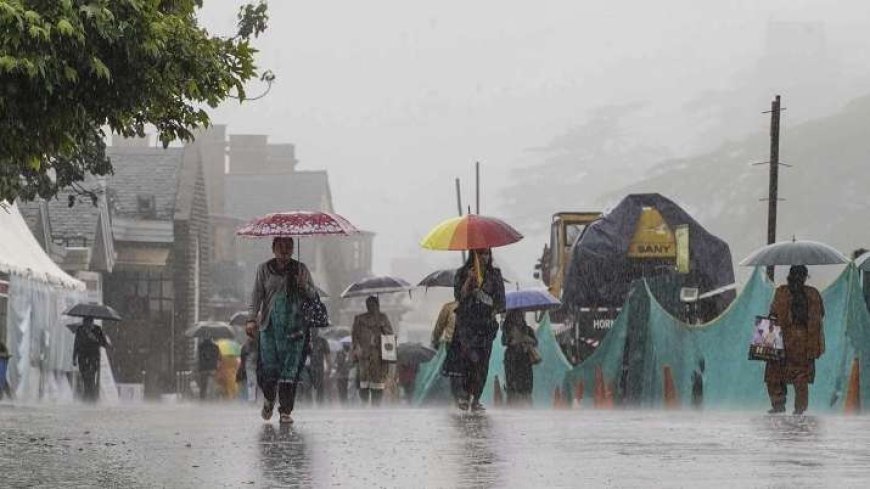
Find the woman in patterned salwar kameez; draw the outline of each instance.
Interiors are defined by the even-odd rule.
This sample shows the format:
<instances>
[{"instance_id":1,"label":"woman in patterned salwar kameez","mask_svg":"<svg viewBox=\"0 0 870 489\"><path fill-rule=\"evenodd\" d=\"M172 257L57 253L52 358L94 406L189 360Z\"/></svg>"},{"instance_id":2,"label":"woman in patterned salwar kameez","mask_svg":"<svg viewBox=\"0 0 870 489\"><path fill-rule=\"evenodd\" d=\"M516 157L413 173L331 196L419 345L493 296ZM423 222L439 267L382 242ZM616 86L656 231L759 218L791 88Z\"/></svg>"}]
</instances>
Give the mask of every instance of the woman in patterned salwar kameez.
<instances>
[{"instance_id":1,"label":"woman in patterned salwar kameez","mask_svg":"<svg viewBox=\"0 0 870 489\"><path fill-rule=\"evenodd\" d=\"M250 336L257 338L258 350L257 381L265 396L261 416L266 420L271 419L277 397L281 423L292 423L291 413L294 406L297 385L307 352L308 333L302 322L299 311L302 298L313 298L316 293L306 266L292 258L294 243L292 238L275 238L271 246L275 257L259 265L252 294L246 330Z\"/></svg>"}]
</instances>

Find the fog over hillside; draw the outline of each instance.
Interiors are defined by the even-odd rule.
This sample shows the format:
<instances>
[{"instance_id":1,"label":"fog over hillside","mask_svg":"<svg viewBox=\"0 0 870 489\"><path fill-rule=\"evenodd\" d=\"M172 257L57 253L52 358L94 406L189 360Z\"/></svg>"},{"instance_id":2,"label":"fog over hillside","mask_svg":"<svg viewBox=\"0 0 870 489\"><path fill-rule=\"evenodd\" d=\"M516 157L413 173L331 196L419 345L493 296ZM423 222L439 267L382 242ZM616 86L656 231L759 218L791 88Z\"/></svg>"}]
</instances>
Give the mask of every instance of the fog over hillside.
<instances>
[{"instance_id":1,"label":"fog over hillside","mask_svg":"<svg viewBox=\"0 0 870 489\"><path fill-rule=\"evenodd\" d=\"M781 168L779 193L781 198L778 215L778 240L796 238L824 241L836 247L848 255L853 249L870 245L870 230L866 225L869 206L870 174L867 170L870 159L870 140L867 129L870 125L870 95L851 102L834 115L783 128L780 160L792 166ZM769 138L765 133L736 142L728 143L711 152L692 157L668 160L650 168L650 175L641 181L602 196L598 202L605 206L614 204L626 193L658 191L681 204L700 222L729 243L736 263L766 241L767 204L758 200L767 196L768 177L767 166L754 166L750 163L767 160ZM829 278L838 268L816 272L819 278Z\"/></svg>"}]
</instances>

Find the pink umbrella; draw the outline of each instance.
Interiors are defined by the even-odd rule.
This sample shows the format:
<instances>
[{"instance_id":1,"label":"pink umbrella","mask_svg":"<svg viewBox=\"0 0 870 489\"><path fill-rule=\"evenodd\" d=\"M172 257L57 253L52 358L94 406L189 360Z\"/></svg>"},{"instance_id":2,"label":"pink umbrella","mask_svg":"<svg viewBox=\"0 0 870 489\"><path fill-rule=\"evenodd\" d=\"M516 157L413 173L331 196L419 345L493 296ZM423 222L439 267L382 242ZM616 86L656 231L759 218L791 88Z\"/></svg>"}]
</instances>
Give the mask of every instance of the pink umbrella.
<instances>
[{"instance_id":1,"label":"pink umbrella","mask_svg":"<svg viewBox=\"0 0 870 489\"><path fill-rule=\"evenodd\" d=\"M347 220L338 214L321 211L289 211L285 212L274 213L255 219L237 231L237 235L248 237L294 237L336 235L351 235L360 231Z\"/></svg>"}]
</instances>

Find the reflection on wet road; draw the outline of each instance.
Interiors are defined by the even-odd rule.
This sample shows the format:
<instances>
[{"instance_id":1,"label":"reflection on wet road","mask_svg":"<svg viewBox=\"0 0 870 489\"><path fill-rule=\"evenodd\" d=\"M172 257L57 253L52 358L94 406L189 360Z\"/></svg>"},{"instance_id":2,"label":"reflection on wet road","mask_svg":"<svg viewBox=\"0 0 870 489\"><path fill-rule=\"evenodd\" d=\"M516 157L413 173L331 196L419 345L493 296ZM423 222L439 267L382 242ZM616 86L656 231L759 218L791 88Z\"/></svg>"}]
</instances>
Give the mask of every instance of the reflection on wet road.
<instances>
[{"instance_id":1,"label":"reflection on wet road","mask_svg":"<svg viewBox=\"0 0 870 489\"><path fill-rule=\"evenodd\" d=\"M318 410L302 407L291 427L261 422L256 407L237 405L134 405L110 407L67 405L16 406L0 403L0 478L2 487L258 488L381 487L473 488L594 487L865 487L870 477L870 418L829 416L772 417L751 413L607 411L491 411L479 415L461 414L448 409Z\"/></svg>"}]
</instances>

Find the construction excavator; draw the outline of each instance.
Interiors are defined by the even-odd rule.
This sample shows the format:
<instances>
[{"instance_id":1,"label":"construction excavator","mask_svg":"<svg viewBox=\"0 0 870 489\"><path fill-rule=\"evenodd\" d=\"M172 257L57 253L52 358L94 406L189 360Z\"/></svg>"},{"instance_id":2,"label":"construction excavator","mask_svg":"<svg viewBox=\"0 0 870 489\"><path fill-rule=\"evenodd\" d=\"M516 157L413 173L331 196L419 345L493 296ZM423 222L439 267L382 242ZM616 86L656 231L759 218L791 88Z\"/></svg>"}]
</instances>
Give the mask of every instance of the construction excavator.
<instances>
[{"instance_id":1,"label":"construction excavator","mask_svg":"<svg viewBox=\"0 0 870 489\"><path fill-rule=\"evenodd\" d=\"M605 220L602 212L560 212L552 215L549 240L535 269L535 278L542 280L552 295L563 301L563 307L550 313L554 329L569 359L575 364L591 354L610 329L621 309L631 282L640 278L662 277L656 282L666 282L674 299L668 302L663 297L663 305L670 306L670 312L686 322L710 319L731 301L729 296L713 305L708 299L720 297L724 291L733 294L733 274L727 244L709 235L698 234L700 228L687 214L665 198L655 194L629 195ZM703 240L694 244L702 259L721 264L721 271L700 270L690 264L689 240L690 224L695 227L691 233ZM571 297L565 297L566 280L572 280ZM570 263L578 259L593 260L596 264ZM732 284L723 288L721 284ZM634 221L626 224L625 219Z\"/></svg>"},{"instance_id":2,"label":"construction excavator","mask_svg":"<svg viewBox=\"0 0 870 489\"><path fill-rule=\"evenodd\" d=\"M542 280L554 297L560 298L564 281L566 266L571 257L571 247L588 225L601 218L602 212L588 211L590 212L560 212L553 215L550 227L550 239L549 244L545 244L542 256L535 266L535 278Z\"/></svg>"}]
</instances>

